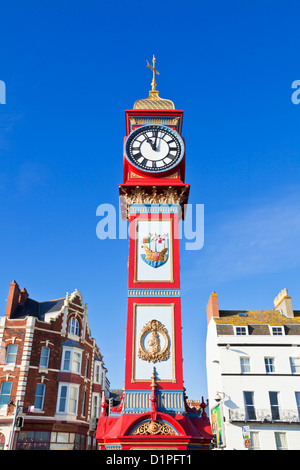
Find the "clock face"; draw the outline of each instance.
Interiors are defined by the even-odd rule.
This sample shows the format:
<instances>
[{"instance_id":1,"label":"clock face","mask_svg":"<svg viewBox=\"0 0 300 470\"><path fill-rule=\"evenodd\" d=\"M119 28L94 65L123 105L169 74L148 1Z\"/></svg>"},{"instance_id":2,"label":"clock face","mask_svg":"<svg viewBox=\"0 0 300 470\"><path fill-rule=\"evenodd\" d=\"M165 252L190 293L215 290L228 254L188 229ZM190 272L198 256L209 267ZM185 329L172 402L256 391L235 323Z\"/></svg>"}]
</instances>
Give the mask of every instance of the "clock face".
<instances>
[{"instance_id":1,"label":"clock face","mask_svg":"<svg viewBox=\"0 0 300 470\"><path fill-rule=\"evenodd\" d=\"M140 170L153 173L162 172L171 169L179 163L183 157L184 153L184 144L182 139L178 133L169 127L161 125L146 125L138 128L131 132L125 143L125 150L126 156L130 163Z\"/></svg>"}]
</instances>

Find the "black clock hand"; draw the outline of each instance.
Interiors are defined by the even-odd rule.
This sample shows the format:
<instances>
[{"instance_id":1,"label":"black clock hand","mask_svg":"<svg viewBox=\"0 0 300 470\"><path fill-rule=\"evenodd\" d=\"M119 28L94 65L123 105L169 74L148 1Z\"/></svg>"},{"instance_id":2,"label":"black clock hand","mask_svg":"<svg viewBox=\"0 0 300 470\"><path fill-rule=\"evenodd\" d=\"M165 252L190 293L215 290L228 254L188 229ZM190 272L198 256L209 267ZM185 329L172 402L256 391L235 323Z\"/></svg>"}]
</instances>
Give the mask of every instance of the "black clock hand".
<instances>
[{"instance_id":1,"label":"black clock hand","mask_svg":"<svg viewBox=\"0 0 300 470\"><path fill-rule=\"evenodd\" d=\"M153 143L150 139L147 134L144 134L145 138L149 144L150 144L152 149L155 150L154 144Z\"/></svg>"},{"instance_id":2,"label":"black clock hand","mask_svg":"<svg viewBox=\"0 0 300 470\"><path fill-rule=\"evenodd\" d=\"M158 132L158 128L156 131L154 145L154 150L158 149L157 148L157 142Z\"/></svg>"}]
</instances>

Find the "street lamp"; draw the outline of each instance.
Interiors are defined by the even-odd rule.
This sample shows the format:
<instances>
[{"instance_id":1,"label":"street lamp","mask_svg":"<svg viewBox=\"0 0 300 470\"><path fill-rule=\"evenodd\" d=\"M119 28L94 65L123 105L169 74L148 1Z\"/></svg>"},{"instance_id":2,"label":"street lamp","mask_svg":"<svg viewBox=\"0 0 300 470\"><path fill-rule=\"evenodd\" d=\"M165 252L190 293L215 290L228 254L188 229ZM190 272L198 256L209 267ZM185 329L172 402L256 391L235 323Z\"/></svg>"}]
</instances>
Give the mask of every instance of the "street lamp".
<instances>
[{"instance_id":1,"label":"street lamp","mask_svg":"<svg viewBox=\"0 0 300 470\"><path fill-rule=\"evenodd\" d=\"M8 450L12 450L13 439L15 430L15 426L18 413L19 409L19 400L17 400L15 405L12 400L11 402L10 400L9 404L15 407L14 413L14 417L13 422L12 429L11 433L10 438L8 449Z\"/></svg>"},{"instance_id":2,"label":"street lamp","mask_svg":"<svg viewBox=\"0 0 300 470\"><path fill-rule=\"evenodd\" d=\"M224 399L226 395L225 392L217 391L215 396L214 399L215 401L219 403L222 399Z\"/></svg>"}]
</instances>

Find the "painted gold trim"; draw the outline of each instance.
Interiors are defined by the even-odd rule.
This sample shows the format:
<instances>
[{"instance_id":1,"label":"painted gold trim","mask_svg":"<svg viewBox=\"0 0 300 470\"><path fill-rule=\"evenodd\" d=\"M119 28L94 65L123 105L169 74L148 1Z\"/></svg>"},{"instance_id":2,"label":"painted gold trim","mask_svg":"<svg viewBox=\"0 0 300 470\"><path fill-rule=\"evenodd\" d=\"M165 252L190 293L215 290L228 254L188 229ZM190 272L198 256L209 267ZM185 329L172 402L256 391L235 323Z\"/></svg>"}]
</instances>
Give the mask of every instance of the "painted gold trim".
<instances>
[{"instance_id":1,"label":"painted gold trim","mask_svg":"<svg viewBox=\"0 0 300 470\"><path fill-rule=\"evenodd\" d=\"M130 173L131 178L145 178L145 176L138 175L131 171L131 175Z\"/></svg>"},{"instance_id":2,"label":"painted gold trim","mask_svg":"<svg viewBox=\"0 0 300 470\"><path fill-rule=\"evenodd\" d=\"M146 178L146 176L139 175L131 171L130 173L130 177L133 178ZM176 171L176 172L166 177L166 179L171 179L178 178L179 176L178 171Z\"/></svg>"},{"instance_id":3,"label":"painted gold trim","mask_svg":"<svg viewBox=\"0 0 300 470\"><path fill-rule=\"evenodd\" d=\"M148 421L140 423L133 431L131 435L171 435L177 436L178 435L178 431L176 432L172 426L165 422L161 420L154 421L152 420L148 420Z\"/></svg>"}]
</instances>

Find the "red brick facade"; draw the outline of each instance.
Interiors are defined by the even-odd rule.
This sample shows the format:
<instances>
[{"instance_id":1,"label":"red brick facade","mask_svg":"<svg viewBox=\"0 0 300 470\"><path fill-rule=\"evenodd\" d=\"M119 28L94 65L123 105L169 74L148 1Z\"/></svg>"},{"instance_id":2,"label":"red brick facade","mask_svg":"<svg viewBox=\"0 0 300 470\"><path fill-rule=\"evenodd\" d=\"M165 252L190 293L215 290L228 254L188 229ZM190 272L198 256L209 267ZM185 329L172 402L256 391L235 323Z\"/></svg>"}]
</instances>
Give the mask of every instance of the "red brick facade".
<instances>
[{"instance_id":1,"label":"red brick facade","mask_svg":"<svg viewBox=\"0 0 300 470\"><path fill-rule=\"evenodd\" d=\"M88 325L87 308L83 303L81 294L77 290L71 295L67 294L65 298L40 303L30 299L25 289L20 290L18 285L14 280L10 287L5 316L0 318L0 446L4 449L87 449L95 446L93 420L99 416L103 394L107 387L106 370L103 363L103 359L95 340L92 336ZM14 419L17 404L18 404L17 417L23 417L22 428L14 428L13 443L11 439Z\"/></svg>"}]
</instances>

